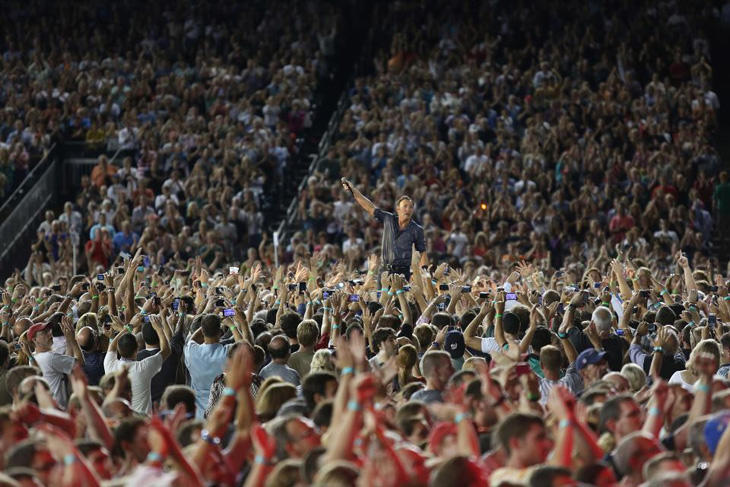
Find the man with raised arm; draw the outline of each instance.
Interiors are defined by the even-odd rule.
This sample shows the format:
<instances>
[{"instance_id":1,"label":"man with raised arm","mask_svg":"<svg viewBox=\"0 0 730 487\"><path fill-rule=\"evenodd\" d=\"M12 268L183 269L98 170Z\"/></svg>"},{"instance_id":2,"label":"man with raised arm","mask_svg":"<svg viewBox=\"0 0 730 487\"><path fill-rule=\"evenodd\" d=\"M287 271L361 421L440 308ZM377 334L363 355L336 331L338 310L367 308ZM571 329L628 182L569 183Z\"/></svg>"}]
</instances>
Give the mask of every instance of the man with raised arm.
<instances>
[{"instance_id":1,"label":"man with raised arm","mask_svg":"<svg viewBox=\"0 0 730 487\"><path fill-rule=\"evenodd\" d=\"M423 228L412 220L414 205L412 199L405 195L399 197L396 201L396 215L378 208L353 185L348 179L342 178L341 183L344 189L350 192L358 204L372 217L384 224L382 259L384 269L392 273L403 274L409 281L411 273L411 266L412 248L414 244L417 251L421 253L419 265L424 266L428 263L425 251L425 241Z\"/></svg>"}]
</instances>

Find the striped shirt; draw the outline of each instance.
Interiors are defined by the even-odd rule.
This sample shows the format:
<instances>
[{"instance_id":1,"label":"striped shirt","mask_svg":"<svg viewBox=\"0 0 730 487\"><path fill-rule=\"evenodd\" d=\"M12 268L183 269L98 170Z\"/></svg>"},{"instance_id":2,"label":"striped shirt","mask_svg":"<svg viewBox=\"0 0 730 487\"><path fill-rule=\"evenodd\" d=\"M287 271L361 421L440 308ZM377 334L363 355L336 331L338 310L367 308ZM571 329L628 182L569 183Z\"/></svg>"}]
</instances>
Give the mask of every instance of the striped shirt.
<instances>
[{"instance_id":1,"label":"striped shirt","mask_svg":"<svg viewBox=\"0 0 730 487\"><path fill-rule=\"evenodd\" d=\"M541 395L540 404L546 404L552 389L555 385L561 385L567 388L572 393L577 396L583 389L583 381L574 364L571 364L566 371L564 376L557 380L552 380L545 378L539 378L539 387Z\"/></svg>"}]
</instances>

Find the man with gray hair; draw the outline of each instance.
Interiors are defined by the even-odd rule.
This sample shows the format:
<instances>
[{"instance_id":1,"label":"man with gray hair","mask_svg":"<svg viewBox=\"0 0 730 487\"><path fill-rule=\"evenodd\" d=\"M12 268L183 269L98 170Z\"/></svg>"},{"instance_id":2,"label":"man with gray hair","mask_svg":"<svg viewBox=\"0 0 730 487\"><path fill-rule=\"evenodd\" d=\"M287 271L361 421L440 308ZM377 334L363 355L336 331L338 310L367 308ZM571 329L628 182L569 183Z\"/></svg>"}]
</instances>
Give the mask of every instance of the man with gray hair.
<instances>
[{"instance_id":1,"label":"man with gray hair","mask_svg":"<svg viewBox=\"0 0 730 487\"><path fill-rule=\"evenodd\" d=\"M600 351L605 351L609 369L613 371L620 371L623 364L623 358L628 348L628 342L613 332L613 326L615 322L614 315L608 307L604 306L599 306L593 311L590 322L586 324L585 328L582 330L578 327L571 324L567 332L568 337L578 353L592 347Z\"/></svg>"}]
</instances>

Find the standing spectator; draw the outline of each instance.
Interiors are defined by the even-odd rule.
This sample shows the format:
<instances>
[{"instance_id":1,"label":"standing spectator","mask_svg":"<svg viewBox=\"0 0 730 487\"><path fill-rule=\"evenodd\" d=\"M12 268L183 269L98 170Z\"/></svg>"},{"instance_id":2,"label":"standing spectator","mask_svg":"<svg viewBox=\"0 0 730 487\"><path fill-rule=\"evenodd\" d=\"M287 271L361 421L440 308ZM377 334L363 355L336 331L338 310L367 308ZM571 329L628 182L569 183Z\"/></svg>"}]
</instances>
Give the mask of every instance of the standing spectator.
<instances>
[{"instance_id":1,"label":"standing spectator","mask_svg":"<svg viewBox=\"0 0 730 487\"><path fill-rule=\"evenodd\" d=\"M232 344L223 345L219 342L222 335L220 316L212 314L206 314L201 319L200 328L191 335L184 347L184 360L190 374L190 384L196 395L196 418L203 418L209 399L210 390L214 380L222 373L228 351Z\"/></svg>"},{"instance_id":2,"label":"standing spectator","mask_svg":"<svg viewBox=\"0 0 730 487\"><path fill-rule=\"evenodd\" d=\"M106 155L103 154L98 157L98 162L91 171L91 180L96 188L100 188L103 186L112 184L111 177L117 173L117 167L109 163Z\"/></svg>"},{"instance_id":3,"label":"standing spectator","mask_svg":"<svg viewBox=\"0 0 730 487\"><path fill-rule=\"evenodd\" d=\"M148 318L159 338L161 351L141 360L136 359L138 346L136 336L131 333L126 333L132 328L127 325L128 329L118 334L110 343L104 361L104 368L107 373L114 372L123 368L127 368L132 390L132 408L136 411L148 415L152 410L151 387L152 378L161 370L164 360L170 355L170 349L166 338L161 326L160 317L154 316Z\"/></svg>"},{"instance_id":4,"label":"standing spectator","mask_svg":"<svg viewBox=\"0 0 730 487\"><path fill-rule=\"evenodd\" d=\"M268 346L269 355L271 356L271 362L260 371L259 376L264 380L270 377L277 376L284 381L296 386L300 386L300 377L297 371L287 365L290 355L290 349L289 342L285 335L278 335L272 338Z\"/></svg>"},{"instance_id":5,"label":"standing spectator","mask_svg":"<svg viewBox=\"0 0 730 487\"><path fill-rule=\"evenodd\" d=\"M73 351L73 357L52 351L53 339L51 330L52 326L49 322L35 324L28 329L27 338L34 346L33 360L40 368L50 388L51 393L54 399L61 407L65 407L68 401L67 378L77 362L83 365L84 361L83 355L76 340L68 317L64 317L60 323L67 343L67 350Z\"/></svg>"}]
</instances>

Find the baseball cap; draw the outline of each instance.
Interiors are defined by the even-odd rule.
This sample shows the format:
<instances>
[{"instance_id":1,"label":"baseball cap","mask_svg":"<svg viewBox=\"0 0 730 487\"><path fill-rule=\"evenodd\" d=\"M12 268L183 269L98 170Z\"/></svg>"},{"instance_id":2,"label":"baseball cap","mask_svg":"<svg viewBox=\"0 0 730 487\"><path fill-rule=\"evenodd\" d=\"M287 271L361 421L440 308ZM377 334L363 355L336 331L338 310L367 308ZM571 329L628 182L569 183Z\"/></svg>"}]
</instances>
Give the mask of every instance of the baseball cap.
<instances>
[{"instance_id":1,"label":"baseball cap","mask_svg":"<svg viewBox=\"0 0 730 487\"><path fill-rule=\"evenodd\" d=\"M28 329L27 334L28 339L32 341L37 333L41 332L52 326L52 323L38 323L34 324Z\"/></svg>"},{"instance_id":2,"label":"baseball cap","mask_svg":"<svg viewBox=\"0 0 730 487\"><path fill-rule=\"evenodd\" d=\"M593 348L588 348L579 354L576 360L576 369L580 370L591 364L595 364L599 362L604 359L606 355L606 351L598 351Z\"/></svg>"},{"instance_id":3,"label":"baseball cap","mask_svg":"<svg viewBox=\"0 0 730 487\"><path fill-rule=\"evenodd\" d=\"M720 440L727 427L730 422L730 411L725 411L716 414L709 419L705 425L704 432L704 437L709 450L714 455Z\"/></svg>"},{"instance_id":4,"label":"baseball cap","mask_svg":"<svg viewBox=\"0 0 730 487\"><path fill-rule=\"evenodd\" d=\"M452 359L456 359L462 357L464 353L465 349L465 341L462 332L458 330L450 330L446 335L444 345L444 350L449 353Z\"/></svg>"}]
</instances>

